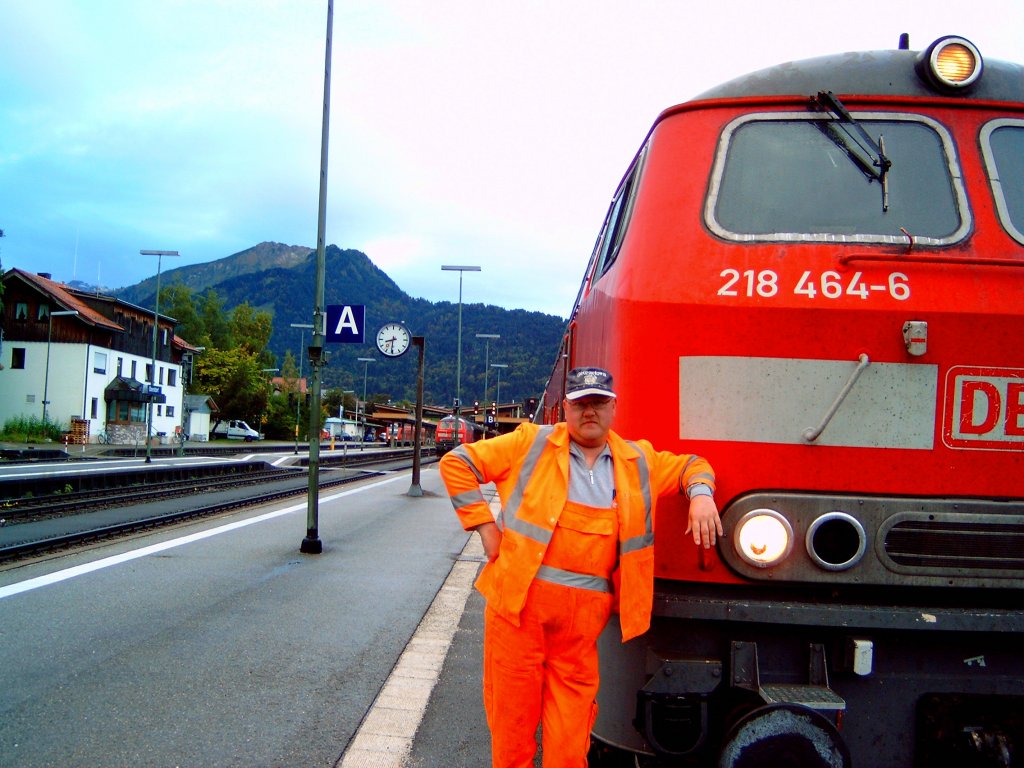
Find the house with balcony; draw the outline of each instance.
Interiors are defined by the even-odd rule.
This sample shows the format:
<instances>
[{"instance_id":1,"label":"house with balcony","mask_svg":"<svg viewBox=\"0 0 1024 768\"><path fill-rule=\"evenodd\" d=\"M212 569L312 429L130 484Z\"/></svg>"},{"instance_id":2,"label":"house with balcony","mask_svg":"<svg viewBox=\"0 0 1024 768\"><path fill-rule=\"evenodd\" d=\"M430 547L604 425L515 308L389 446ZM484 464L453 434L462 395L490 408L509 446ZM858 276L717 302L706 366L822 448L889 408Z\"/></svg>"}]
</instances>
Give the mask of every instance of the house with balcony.
<instances>
[{"instance_id":1,"label":"house with balcony","mask_svg":"<svg viewBox=\"0 0 1024 768\"><path fill-rule=\"evenodd\" d=\"M153 352L154 312L106 295L77 290L46 275L13 268L3 274L3 310L0 327L0 424L17 416L45 418L79 437L81 441L95 442L101 433L115 443L144 442L147 427L149 403L153 403L151 435L173 436L182 424L184 395L183 371L188 377L195 348L173 334L177 320L161 314L157 322L155 368Z\"/></svg>"}]
</instances>

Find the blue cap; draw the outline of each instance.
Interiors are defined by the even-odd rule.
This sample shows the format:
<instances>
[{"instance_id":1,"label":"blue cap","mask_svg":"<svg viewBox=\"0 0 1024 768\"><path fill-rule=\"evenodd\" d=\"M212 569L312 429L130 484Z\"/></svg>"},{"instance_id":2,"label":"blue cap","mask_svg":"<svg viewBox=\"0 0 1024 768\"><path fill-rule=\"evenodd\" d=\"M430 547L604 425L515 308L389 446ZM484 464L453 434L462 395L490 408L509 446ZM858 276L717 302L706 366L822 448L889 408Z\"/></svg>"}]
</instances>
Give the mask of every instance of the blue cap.
<instances>
[{"instance_id":1,"label":"blue cap","mask_svg":"<svg viewBox=\"0 0 1024 768\"><path fill-rule=\"evenodd\" d=\"M612 388L612 376L608 371L599 368L588 367L584 368L576 368L570 371L567 378L565 397L569 400L575 400L590 395L615 398L616 395Z\"/></svg>"}]
</instances>

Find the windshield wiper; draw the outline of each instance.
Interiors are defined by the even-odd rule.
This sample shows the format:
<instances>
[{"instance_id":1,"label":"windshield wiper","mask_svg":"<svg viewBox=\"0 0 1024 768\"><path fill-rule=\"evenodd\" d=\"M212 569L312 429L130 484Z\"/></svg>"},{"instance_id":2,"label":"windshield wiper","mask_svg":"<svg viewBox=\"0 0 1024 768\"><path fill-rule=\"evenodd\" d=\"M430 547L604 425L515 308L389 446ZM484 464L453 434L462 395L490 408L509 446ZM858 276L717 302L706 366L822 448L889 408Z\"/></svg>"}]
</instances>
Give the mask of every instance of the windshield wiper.
<instances>
[{"instance_id":1,"label":"windshield wiper","mask_svg":"<svg viewBox=\"0 0 1024 768\"><path fill-rule=\"evenodd\" d=\"M885 154L884 139L880 136L877 142L870 136L861 124L856 121L839 99L831 92L820 92L815 97L811 97L810 104L815 110L832 115L832 120L827 122L815 121L816 126L847 155L869 180L877 180L882 186L882 212L888 211L888 173L892 164Z\"/></svg>"}]
</instances>

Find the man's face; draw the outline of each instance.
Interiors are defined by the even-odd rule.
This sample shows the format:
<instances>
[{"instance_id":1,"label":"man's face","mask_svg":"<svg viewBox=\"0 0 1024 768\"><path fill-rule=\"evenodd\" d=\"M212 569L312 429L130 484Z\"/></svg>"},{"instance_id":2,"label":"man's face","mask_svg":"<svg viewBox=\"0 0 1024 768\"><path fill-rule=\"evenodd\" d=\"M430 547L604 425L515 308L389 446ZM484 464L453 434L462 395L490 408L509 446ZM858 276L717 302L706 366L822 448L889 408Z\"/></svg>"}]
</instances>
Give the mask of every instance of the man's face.
<instances>
[{"instance_id":1,"label":"man's face","mask_svg":"<svg viewBox=\"0 0 1024 768\"><path fill-rule=\"evenodd\" d=\"M596 447L604 445L615 414L615 398L588 395L575 400L565 400L563 404L568 428L571 438L577 443L586 447Z\"/></svg>"}]
</instances>

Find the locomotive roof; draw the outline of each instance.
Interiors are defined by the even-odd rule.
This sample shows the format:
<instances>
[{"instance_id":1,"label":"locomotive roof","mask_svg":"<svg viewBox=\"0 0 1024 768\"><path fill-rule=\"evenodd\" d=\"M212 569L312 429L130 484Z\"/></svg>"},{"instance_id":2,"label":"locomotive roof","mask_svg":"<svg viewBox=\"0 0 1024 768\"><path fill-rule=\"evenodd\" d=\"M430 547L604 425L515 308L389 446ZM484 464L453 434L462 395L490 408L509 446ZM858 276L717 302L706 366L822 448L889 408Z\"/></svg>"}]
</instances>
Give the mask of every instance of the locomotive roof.
<instances>
[{"instance_id":1,"label":"locomotive roof","mask_svg":"<svg viewBox=\"0 0 1024 768\"><path fill-rule=\"evenodd\" d=\"M793 95L806 97L821 91L831 91L837 94L866 94L929 97L948 95L931 87L917 75L915 65L921 52L897 49L865 52L851 52L785 63L745 75L715 87L697 96L694 100ZM949 98L1013 102L1024 102L1024 66L1003 61L985 59L983 75L970 89Z\"/></svg>"}]
</instances>

